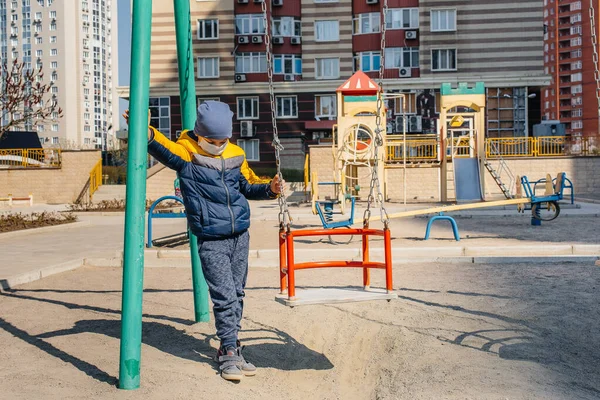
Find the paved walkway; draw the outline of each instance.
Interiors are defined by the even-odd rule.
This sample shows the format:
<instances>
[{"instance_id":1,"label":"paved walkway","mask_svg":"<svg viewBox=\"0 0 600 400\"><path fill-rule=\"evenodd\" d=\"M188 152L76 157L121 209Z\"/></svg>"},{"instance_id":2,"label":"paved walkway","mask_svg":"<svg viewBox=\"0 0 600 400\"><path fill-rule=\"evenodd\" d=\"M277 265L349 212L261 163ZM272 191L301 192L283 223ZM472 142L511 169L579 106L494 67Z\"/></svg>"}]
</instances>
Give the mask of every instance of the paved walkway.
<instances>
[{"instance_id":1,"label":"paved walkway","mask_svg":"<svg viewBox=\"0 0 600 400\"><path fill-rule=\"evenodd\" d=\"M394 236L393 247L422 247L425 254L428 248L454 246L492 246L496 247L525 246L538 246L542 244L596 244L600 243L600 204L582 204L581 208L565 207L560 217L554 222L545 223L540 227L531 227L529 214L518 214L514 209L476 210L455 213L462 239L460 243L455 242L448 223L442 221L435 224L429 241L423 241L427 217L399 219L391 221L391 229ZM0 237L0 280L20 274L38 270L44 266L51 266L74 260L97 257L115 257L123 248L124 226L124 215L105 216L81 213L79 220L91 222L87 225L43 233L32 233L17 237ZM251 230L251 250L277 249L277 205L273 202L252 202L253 224ZM295 228L321 227L319 219L311 213L309 206L305 205L291 209ZM185 220L156 220L154 227L155 238L185 232ZM324 249L344 247L332 245L326 237L296 241L296 248ZM399 212L408 209L418 209L430 207L430 205L410 205L388 204L388 213ZM359 223L363 214L361 204L356 214ZM382 247L374 238L372 247ZM43 211L45 206L37 206L35 212ZM60 209L60 206L46 206L50 209ZM27 212L29 208L21 208L20 211ZM381 225L378 221L371 226Z\"/></svg>"}]
</instances>

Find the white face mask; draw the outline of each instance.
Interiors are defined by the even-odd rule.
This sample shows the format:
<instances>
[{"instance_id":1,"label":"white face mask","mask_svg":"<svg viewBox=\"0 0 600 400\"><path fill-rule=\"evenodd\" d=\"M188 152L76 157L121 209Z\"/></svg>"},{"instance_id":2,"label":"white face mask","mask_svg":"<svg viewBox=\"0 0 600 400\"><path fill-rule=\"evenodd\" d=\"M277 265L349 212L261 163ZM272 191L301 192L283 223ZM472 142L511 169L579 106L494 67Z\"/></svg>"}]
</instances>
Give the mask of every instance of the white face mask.
<instances>
[{"instance_id":1,"label":"white face mask","mask_svg":"<svg viewBox=\"0 0 600 400\"><path fill-rule=\"evenodd\" d=\"M223 145L219 146L212 144L205 140L201 138L199 140L199 145L203 150L212 155L213 155L217 156L222 154L226 147L228 143L228 141L226 141Z\"/></svg>"}]
</instances>

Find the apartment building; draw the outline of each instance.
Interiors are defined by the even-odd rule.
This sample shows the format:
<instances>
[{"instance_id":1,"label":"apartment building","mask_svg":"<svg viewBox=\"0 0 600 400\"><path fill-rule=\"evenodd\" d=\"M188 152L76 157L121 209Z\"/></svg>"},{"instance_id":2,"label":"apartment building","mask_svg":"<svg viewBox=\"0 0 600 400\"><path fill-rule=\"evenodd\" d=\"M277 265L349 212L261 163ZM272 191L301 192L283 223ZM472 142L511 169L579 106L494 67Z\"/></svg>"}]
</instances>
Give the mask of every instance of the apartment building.
<instances>
[{"instance_id":1,"label":"apartment building","mask_svg":"<svg viewBox=\"0 0 600 400\"><path fill-rule=\"evenodd\" d=\"M47 101L56 101L63 111L63 118L56 117L44 124L37 126L38 135L44 146L59 146L65 148L110 148L117 143L114 133L118 125L118 99L115 88L118 74L117 63L116 0L87 0L65 1L43 0L0 0L0 56L10 63L15 59L32 68L43 67L44 75L42 79L46 84L52 82L53 86ZM28 124L22 129L31 129L33 124Z\"/></svg>"},{"instance_id":2,"label":"apartment building","mask_svg":"<svg viewBox=\"0 0 600 400\"><path fill-rule=\"evenodd\" d=\"M411 134L435 134L439 128L437 124L440 85L445 82L484 82L488 92L488 136L527 136L540 118L540 88L549 84L550 78L544 72L543 34L543 0L524 0L511 2L458 0L388 0L388 13L381 22L383 0L269 0L269 21L272 25L277 119L280 136L290 142L296 140L304 145L328 139L336 119L336 89L358 69L377 79L382 59L381 23L386 23L384 84L385 92L403 92L407 101L388 101L388 133L401 132L404 125ZM268 93L265 45L265 27L260 0L191 1L194 51L197 65L196 82L198 100L217 99L229 103L234 113L234 140L245 149L249 160L256 166L273 166L271 110ZM181 126L173 9L172 2L155 2L153 6L151 72L151 108L154 124L175 139L181 131ZM120 96L128 98L128 88L120 88ZM301 157L296 157L294 167L299 165ZM403 107L408 116L401 117Z\"/></svg>"},{"instance_id":3,"label":"apartment building","mask_svg":"<svg viewBox=\"0 0 600 400\"><path fill-rule=\"evenodd\" d=\"M593 60L593 48L590 21L589 7L591 1L595 9L596 23L596 36L598 33L600 2L596 0L544 0L544 22L546 32L544 36L544 54L545 72L552 76L551 84L542 91L542 107L544 120L559 120L566 125L567 135L578 136L597 135L599 130L598 119L598 101L596 97L596 81L594 76L595 66Z\"/></svg>"}]
</instances>

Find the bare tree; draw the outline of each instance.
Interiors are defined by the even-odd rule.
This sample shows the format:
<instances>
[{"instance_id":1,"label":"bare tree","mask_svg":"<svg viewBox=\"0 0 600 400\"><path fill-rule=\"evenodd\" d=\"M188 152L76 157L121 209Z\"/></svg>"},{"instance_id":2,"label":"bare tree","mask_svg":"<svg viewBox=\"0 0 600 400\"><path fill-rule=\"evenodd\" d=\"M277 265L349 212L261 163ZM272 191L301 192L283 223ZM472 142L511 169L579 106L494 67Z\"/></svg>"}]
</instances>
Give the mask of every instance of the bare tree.
<instances>
[{"instance_id":1,"label":"bare tree","mask_svg":"<svg viewBox=\"0 0 600 400\"><path fill-rule=\"evenodd\" d=\"M26 64L15 59L11 64L3 59L0 69L1 78L0 85L0 139L5 132L16 128L33 130L36 126L62 117L62 110L58 105L55 97L51 93L53 82L45 83L43 79L44 75L42 68L29 68Z\"/></svg>"}]
</instances>

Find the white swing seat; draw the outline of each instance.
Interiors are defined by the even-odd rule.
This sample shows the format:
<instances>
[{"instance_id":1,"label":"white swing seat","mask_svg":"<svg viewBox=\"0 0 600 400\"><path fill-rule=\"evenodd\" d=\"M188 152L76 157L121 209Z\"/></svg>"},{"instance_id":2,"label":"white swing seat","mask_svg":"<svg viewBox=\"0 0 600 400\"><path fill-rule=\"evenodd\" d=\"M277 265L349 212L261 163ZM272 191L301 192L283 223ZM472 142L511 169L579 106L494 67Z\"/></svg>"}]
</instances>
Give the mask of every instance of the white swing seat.
<instances>
[{"instance_id":1,"label":"white swing seat","mask_svg":"<svg viewBox=\"0 0 600 400\"><path fill-rule=\"evenodd\" d=\"M296 295L294 299L288 299L287 294L280 294L275 297L275 300L283 305L291 307L305 305L328 304L357 302L377 300L386 300L391 301L399 296L394 292L389 292L384 289L374 288L353 288L343 287L335 288L329 287L327 288L314 288L308 289L296 288Z\"/></svg>"}]
</instances>

